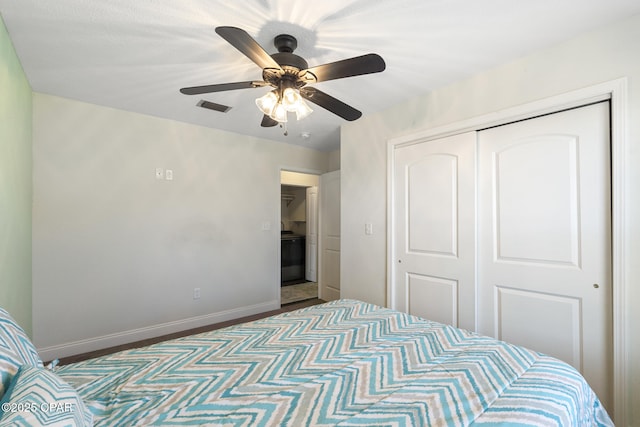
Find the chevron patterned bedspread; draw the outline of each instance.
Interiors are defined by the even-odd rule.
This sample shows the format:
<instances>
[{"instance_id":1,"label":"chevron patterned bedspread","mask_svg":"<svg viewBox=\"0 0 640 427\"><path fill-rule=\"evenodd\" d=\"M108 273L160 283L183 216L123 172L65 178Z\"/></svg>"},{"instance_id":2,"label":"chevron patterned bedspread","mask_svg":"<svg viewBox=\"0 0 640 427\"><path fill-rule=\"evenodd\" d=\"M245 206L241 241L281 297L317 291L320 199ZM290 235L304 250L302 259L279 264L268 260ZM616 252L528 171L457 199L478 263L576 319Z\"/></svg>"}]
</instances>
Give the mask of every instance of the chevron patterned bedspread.
<instances>
[{"instance_id":1,"label":"chevron patterned bedspread","mask_svg":"<svg viewBox=\"0 0 640 427\"><path fill-rule=\"evenodd\" d=\"M524 426L613 426L608 415L584 379L570 366L553 358L523 348L381 307L352 300L340 300L224 329L187 337L61 367L56 372L76 388L92 412L97 426L169 425L286 426L480 426L497 424Z\"/></svg>"}]
</instances>

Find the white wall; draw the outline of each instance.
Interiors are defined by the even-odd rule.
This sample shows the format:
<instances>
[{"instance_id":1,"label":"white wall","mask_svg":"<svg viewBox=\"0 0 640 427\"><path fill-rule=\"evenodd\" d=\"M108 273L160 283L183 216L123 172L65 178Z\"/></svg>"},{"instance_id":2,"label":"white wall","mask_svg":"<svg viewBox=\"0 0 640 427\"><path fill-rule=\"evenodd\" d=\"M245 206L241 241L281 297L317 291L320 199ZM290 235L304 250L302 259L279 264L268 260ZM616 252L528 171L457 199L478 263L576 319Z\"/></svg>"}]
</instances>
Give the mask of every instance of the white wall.
<instances>
[{"instance_id":1,"label":"white wall","mask_svg":"<svg viewBox=\"0 0 640 427\"><path fill-rule=\"evenodd\" d=\"M640 57L638 46L640 39L640 16L615 24L443 88L394 107L382 113L368 116L344 126L341 133L342 207L342 247L341 270L342 297L355 298L379 304L386 304L386 201L387 143L389 139L456 122L626 76L629 80L629 150L626 201L627 233L627 307L629 336L627 340L629 355L627 425L640 426L640 312L634 308L640 305L640 203L640 143ZM373 222L376 232L372 237L364 234L364 222Z\"/></svg>"},{"instance_id":2,"label":"white wall","mask_svg":"<svg viewBox=\"0 0 640 427\"><path fill-rule=\"evenodd\" d=\"M307 149L45 95L34 92L33 143L33 288L34 340L43 357L62 356L263 311L279 308L280 165L321 172L326 171L329 154ZM173 169L173 181L155 179L155 168ZM193 300L193 288L201 288L201 299ZM262 230L266 222L270 230Z\"/></svg>"},{"instance_id":3,"label":"white wall","mask_svg":"<svg viewBox=\"0 0 640 427\"><path fill-rule=\"evenodd\" d=\"M0 16L0 307L6 309L19 324L31 335L32 327L31 224L32 174L32 154L31 133L32 107L31 90Z\"/></svg>"},{"instance_id":4,"label":"white wall","mask_svg":"<svg viewBox=\"0 0 640 427\"><path fill-rule=\"evenodd\" d=\"M329 153L329 164L328 171L333 171L340 170L340 150L336 150Z\"/></svg>"}]
</instances>

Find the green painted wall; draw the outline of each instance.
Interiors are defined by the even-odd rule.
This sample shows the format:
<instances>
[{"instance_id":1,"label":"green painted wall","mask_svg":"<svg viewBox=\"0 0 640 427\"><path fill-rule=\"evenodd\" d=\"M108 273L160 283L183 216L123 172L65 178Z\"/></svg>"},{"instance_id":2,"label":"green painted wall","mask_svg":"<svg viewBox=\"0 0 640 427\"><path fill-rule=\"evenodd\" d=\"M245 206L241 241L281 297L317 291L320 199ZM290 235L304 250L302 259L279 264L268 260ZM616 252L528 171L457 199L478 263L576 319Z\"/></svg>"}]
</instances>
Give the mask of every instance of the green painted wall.
<instances>
[{"instance_id":1,"label":"green painted wall","mask_svg":"<svg viewBox=\"0 0 640 427\"><path fill-rule=\"evenodd\" d=\"M32 329L32 245L31 241L32 207L32 91L17 57L3 21L0 17L0 306L8 310L20 325L30 334Z\"/></svg>"}]
</instances>

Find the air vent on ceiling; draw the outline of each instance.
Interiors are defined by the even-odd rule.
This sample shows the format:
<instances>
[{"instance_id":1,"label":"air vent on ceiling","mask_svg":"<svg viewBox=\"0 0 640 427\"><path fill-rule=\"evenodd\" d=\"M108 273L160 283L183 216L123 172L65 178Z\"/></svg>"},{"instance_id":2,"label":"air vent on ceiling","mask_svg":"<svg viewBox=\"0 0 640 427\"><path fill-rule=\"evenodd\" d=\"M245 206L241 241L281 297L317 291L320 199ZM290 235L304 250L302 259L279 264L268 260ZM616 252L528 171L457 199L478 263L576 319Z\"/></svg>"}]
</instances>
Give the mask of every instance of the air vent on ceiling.
<instances>
[{"instance_id":1,"label":"air vent on ceiling","mask_svg":"<svg viewBox=\"0 0 640 427\"><path fill-rule=\"evenodd\" d=\"M200 100L197 105L198 106L208 109L224 113L228 112L231 108L231 107L224 105L204 100Z\"/></svg>"}]
</instances>

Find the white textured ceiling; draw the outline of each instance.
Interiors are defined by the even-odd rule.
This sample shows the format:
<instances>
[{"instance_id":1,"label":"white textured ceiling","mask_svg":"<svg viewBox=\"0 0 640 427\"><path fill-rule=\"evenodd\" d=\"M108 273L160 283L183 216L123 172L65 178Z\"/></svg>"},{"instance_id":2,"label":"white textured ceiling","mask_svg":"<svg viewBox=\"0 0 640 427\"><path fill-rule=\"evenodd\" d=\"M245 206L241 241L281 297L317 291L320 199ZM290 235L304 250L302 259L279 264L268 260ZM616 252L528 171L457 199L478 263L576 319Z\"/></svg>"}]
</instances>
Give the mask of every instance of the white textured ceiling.
<instances>
[{"instance_id":1,"label":"white textured ceiling","mask_svg":"<svg viewBox=\"0 0 640 427\"><path fill-rule=\"evenodd\" d=\"M320 1L284 0L0 0L0 12L33 90L87 102L324 150L336 149L339 145L339 128L345 121L312 104L315 113L300 122L289 121L289 136L284 136L281 128L260 128L261 115L253 100L270 89L258 88L188 97L178 92L181 87L261 79L261 70L214 32L216 26L235 26L246 30L270 53L275 53L273 37L284 32L298 38L298 53L312 66L369 53L378 53L386 61L387 69L381 73L319 83L315 87L363 111L364 115L381 110L412 97L622 18L640 13L640 0L325 0ZM227 114L195 107L200 99L232 106ZM299 135L303 132L311 133L306 141Z\"/></svg>"}]
</instances>

